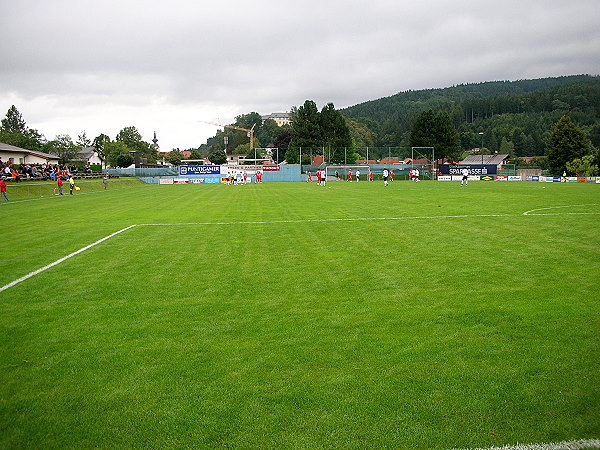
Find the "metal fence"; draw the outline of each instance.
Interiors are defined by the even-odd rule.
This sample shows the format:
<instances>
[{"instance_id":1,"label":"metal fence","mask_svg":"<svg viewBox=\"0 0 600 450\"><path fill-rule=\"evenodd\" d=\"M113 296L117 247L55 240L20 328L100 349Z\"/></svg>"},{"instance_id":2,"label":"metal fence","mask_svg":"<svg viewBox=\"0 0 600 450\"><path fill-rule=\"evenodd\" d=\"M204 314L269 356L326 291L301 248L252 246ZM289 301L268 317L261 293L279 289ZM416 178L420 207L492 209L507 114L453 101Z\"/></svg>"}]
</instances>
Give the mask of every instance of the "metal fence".
<instances>
[{"instance_id":1,"label":"metal fence","mask_svg":"<svg viewBox=\"0 0 600 450\"><path fill-rule=\"evenodd\" d=\"M59 195L59 189L56 182L23 182L19 183L7 183L7 194L9 201L53 197ZM76 179L75 185L81 189L75 191L75 195L108 189L114 189L127 187L140 184L140 180L136 178L112 178L108 180L106 187L101 179L85 180L80 180ZM63 187L63 191L64 195L69 195L69 183L65 181ZM5 200L0 197L0 201Z\"/></svg>"}]
</instances>

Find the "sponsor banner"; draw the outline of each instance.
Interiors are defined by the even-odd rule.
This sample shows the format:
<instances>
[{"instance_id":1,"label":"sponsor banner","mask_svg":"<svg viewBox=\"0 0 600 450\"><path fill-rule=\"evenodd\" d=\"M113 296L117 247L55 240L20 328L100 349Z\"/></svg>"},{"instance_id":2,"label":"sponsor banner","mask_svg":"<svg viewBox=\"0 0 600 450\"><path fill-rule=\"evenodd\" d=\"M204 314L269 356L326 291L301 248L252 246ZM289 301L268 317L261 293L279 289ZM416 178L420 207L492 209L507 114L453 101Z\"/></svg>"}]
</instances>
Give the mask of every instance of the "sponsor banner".
<instances>
[{"instance_id":1,"label":"sponsor banner","mask_svg":"<svg viewBox=\"0 0 600 450\"><path fill-rule=\"evenodd\" d=\"M439 175L437 178L438 181L453 181L453 177L445 175Z\"/></svg>"},{"instance_id":2,"label":"sponsor banner","mask_svg":"<svg viewBox=\"0 0 600 450\"><path fill-rule=\"evenodd\" d=\"M221 174L220 166L207 165L200 166L179 166L179 175L191 175L212 174Z\"/></svg>"},{"instance_id":3,"label":"sponsor banner","mask_svg":"<svg viewBox=\"0 0 600 450\"><path fill-rule=\"evenodd\" d=\"M569 182L577 182L577 177L568 177L567 180Z\"/></svg>"},{"instance_id":4,"label":"sponsor banner","mask_svg":"<svg viewBox=\"0 0 600 450\"><path fill-rule=\"evenodd\" d=\"M526 178L530 181L537 181L535 182L541 181L539 176L529 176Z\"/></svg>"},{"instance_id":5,"label":"sponsor banner","mask_svg":"<svg viewBox=\"0 0 600 450\"><path fill-rule=\"evenodd\" d=\"M223 177L221 178L220 179L220 183L228 183L228 181L229 181L227 177Z\"/></svg>"},{"instance_id":6,"label":"sponsor banner","mask_svg":"<svg viewBox=\"0 0 600 450\"><path fill-rule=\"evenodd\" d=\"M496 181L508 181L508 177L506 176L495 176L494 179Z\"/></svg>"},{"instance_id":7,"label":"sponsor banner","mask_svg":"<svg viewBox=\"0 0 600 450\"><path fill-rule=\"evenodd\" d=\"M262 168L263 171L280 171L280 166L278 165L263 165Z\"/></svg>"},{"instance_id":8,"label":"sponsor banner","mask_svg":"<svg viewBox=\"0 0 600 450\"><path fill-rule=\"evenodd\" d=\"M600 183L600 177L599 176L596 180L596 183Z\"/></svg>"},{"instance_id":9,"label":"sponsor banner","mask_svg":"<svg viewBox=\"0 0 600 450\"><path fill-rule=\"evenodd\" d=\"M577 182L581 183L585 183L586 181L586 177L577 177Z\"/></svg>"},{"instance_id":10,"label":"sponsor banner","mask_svg":"<svg viewBox=\"0 0 600 450\"><path fill-rule=\"evenodd\" d=\"M264 166L260 165L231 165L229 166L222 166L223 168L222 174L225 174L232 170L237 171L247 171L248 173L251 171L263 170Z\"/></svg>"},{"instance_id":11,"label":"sponsor banner","mask_svg":"<svg viewBox=\"0 0 600 450\"><path fill-rule=\"evenodd\" d=\"M206 182L204 178L192 178L194 179L190 179L190 183L193 184L198 184Z\"/></svg>"},{"instance_id":12,"label":"sponsor banner","mask_svg":"<svg viewBox=\"0 0 600 450\"><path fill-rule=\"evenodd\" d=\"M493 181L494 179L494 178L488 175L484 176L481 176L480 179L482 181Z\"/></svg>"},{"instance_id":13,"label":"sponsor banner","mask_svg":"<svg viewBox=\"0 0 600 450\"><path fill-rule=\"evenodd\" d=\"M497 174L497 165L478 165L474 164L468 165L454 165L444 164L440 166L440 172L445 175L461 175L462 168L467 168L470 174L475 175L493 175Z\"/></svg>"},{"instance_id":14,"label":"sponsor banner","mask_svg":"<svg viewBox=\"0 0 600 450\"><path fill-rule=\"evenodd\" d=\"M159 180L159 184L165 184L163 185L173 184L173 178L160 178Z\"/></svg>"},{"instance_id":15,"label":"sponsor banner","mask_svg":"<svg viewBox=\"0 0 600 450\"><path fill-rule=\"evenodd\" d=\"M553 177L545 177L545 180L543 181L548 182L553 182Z\"/></svg>"},{"instance_id":16,"label":"sponsor banner","mask_svg":"<svg viewBox=\"0 0 600 450\"><path fill-rule=\"evenodd\" d=\"M521 177L519 176L508 176L508 181L521 181Z\"/></svg>"},{"instance_id":17,"label":"sponsor banner","mask_svg":"<svg viewBox=\"0 0 600 450\"><path fill-rule=\"evenodd\" d=\"M555 182L560 182L562 181L562 177L552 177L552 181Z\"/></svg>"},{"instance_id":18,"label":"sponsor banner","mask_svg":"<svg viewBox=\"0 0 600 450\"><path fill-rule=\"evenodd\" d=\"M189 184L189 179L187 178L176 178L173 180L173 184Z\"/></svg>"},{"instance_id":19,"label":"sponsor banner","mask_svg":"<svg viewBox=\"0 0 600 450\"><path fill-rule=\"evenodd\" d=\"M217 184L221 182L221 178L207 178L203 179L206 180L203 182L213 184Z\"/></svg>"}]
</instances>

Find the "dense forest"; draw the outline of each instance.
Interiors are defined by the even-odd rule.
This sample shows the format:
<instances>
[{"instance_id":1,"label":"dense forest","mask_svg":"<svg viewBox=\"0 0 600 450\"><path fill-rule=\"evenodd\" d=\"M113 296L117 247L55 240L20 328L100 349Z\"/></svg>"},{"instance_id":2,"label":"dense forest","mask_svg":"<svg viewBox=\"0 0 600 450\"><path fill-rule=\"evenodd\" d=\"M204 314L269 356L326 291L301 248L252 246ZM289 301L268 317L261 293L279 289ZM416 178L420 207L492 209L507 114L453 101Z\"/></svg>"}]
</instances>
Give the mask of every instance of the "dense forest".
<instances>
[{"instance_id":1,"label":"dense forest","mask_svg":"<svg viewBox=\"0 0 600 450\"><path fill-rule=\"evenodd\" d=\"M463 151L482 146L479 132L483 132L483 147L491 151L497 151L515 156L531 156L544 155L547 141L551 127L564 115L569 115L577 125L584 130L596 148L600 147L600 76L578 75L563 77L513 81L500 81L460 85L448 88L401 92L392 96L367 102L341 110L355 125L366 127L371 133L371 145L378 147L408 147L412 128L418 115L426 110L445 111L450 117L453 125L459 133ZM359 138L357 144L362 145Z\"/></svg>"}]
</instances>

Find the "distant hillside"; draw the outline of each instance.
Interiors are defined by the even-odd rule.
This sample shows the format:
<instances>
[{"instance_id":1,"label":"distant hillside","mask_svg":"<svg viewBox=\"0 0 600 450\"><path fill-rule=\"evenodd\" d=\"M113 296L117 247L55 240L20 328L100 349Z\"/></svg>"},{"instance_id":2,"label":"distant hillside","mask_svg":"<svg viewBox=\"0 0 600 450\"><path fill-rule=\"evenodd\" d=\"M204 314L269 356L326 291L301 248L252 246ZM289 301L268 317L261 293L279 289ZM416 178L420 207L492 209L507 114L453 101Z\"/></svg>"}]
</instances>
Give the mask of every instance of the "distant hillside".
<instances>
[{"instance_id":1,"label":"distant hillside","mask_svg":"<svg viewBox=\"0 0 600 450\"><path fill-rule=\"evenodd\" d=\"M579 125L592 135L600 125L600 76L576 75L561 77L513 81L498 81L460 85L446 88L403 92L387 97L363 103L341 110L344 115L368 127L375 135L376 146L407 146L410 131L418 114L428 109L448 111L460 135L464 150L480 146L479 132L484 132L484 146L492 150L500 150L503 138L508 148L514 147L515 156L530 156L544 154L545 138L551 125L566 113Z\"/></svg>"}]
</instances>

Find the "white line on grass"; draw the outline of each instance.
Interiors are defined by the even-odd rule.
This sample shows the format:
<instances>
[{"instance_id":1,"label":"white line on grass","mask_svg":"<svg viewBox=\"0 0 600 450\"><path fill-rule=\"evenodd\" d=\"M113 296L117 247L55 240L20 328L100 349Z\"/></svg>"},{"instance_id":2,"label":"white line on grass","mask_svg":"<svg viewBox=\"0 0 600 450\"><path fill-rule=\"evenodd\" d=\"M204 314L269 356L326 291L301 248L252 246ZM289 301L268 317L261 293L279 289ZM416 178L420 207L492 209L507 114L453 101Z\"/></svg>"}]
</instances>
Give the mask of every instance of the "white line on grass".
<instances>
[{"instance_id":1,"label":"white line on grass","mask_svg":"<svg viewBox=\"0 0 600 450\"><path fill-rule=\"evenodd\" d=\"M131 225L107 236L95 242L72 253L53 262L22 277L4 286L0 287L0 292L1 292L44 271L61 263L68 259L81 253L111 238L119 234L132 228L138 225Z\"/></svg>"},{"instance_id":2,"label":"white line on grass","mask_svg":"<svg viewBox=\"0 0 600 450\"><path fill-rule=\"evenodd\" d=\"M419 216L389 217L355 218L306 219L290 220L256 221L220 222L199 222L177 223L157 223L135 224L122 229L97 241L50 264L28 274L4 286L0 287L1 292L48 269L57 265L68 259L81 253L86 250L136 226L201 226L220 225L250 225L273 224L298 223L316 223L339 222L367 221L404 220L426 220L439 219L503 217L512 217L525 215L529 216L542 215L566 215L589 214L600 214L600 213L561 213L539 214L531 214L532 212L551 208L541 208L528 211L521 214L493 214L459 215ZM571 205L563 207L580 206L590 206L588 205Z\"/></svg>"},{"instance_id":3,"label":"white line on grass","mask_svg":"<svg viewBox=\"0 0 600 450\"><path fill-rule=\"evenodd\" d=\"M509 445L500 447L492 447L469 449L470 450L569 450L592 449L596 449L600 448L600 440L596 439L588 439L590 440L566 441L555 443L529 444L519 444L512 446Z\"/></svg>"},{"instance_id":4,"label":"white line on grass","mask_svg":"<svg viewBox=\"0 0 600 450\"><path fill-rule=\"evenodd\" d=\"M523 215L546 215L569 214L574 215L589 214L600 214L600 213L593 212L585 213L554 213L546 214L548 213L540 214L530 214L536 211L550 210L552 209L567 208L585 206L599 206L596 204L581 204L579 205L571 205L557 206L534 209L529 211L524 212Z\"/></svg>"}]
</instances>

